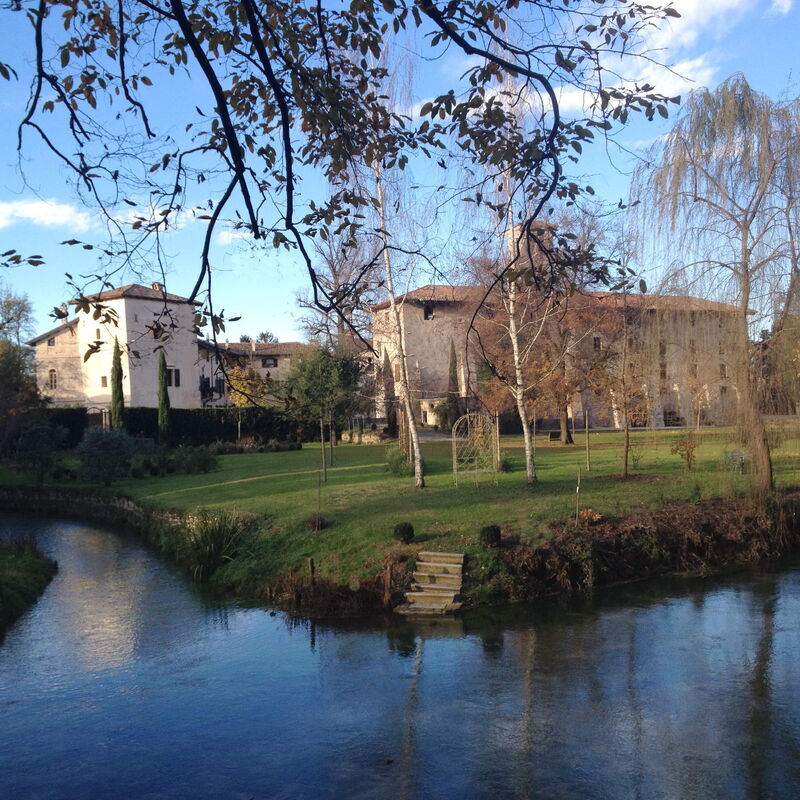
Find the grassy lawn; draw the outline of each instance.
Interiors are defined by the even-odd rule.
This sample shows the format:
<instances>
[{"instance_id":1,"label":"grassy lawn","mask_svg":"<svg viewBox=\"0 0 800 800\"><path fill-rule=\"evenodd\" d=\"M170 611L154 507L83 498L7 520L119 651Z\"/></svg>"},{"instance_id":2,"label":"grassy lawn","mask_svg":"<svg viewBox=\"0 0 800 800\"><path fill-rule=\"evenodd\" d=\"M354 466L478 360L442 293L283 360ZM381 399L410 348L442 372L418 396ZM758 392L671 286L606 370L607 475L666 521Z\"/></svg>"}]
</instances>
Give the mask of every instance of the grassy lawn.
<instances>
[{"instance_id":1,"label":"grassy lawn","mask_svg":"<svg viewBox=\"0 0 800 800\"><path fill-rule=\"evenodd\" d=\"M694 471L688 472L683 461L669 450L679 434L673 431L635 432L632 438L640 460L631 480L618 479L622 439L619 433L591 433L592 470L586 474L583 435L578 435L576 445L565 447L540 441L537 450L538 485L528 488L524 480L524 455L519 437L503 438L502 447L514 466L514 472L463 477L454 486L450 441L427 442L424 446L427 489L415 491L409 479L391 476L384 468L385 445L338 445L327 484L319 485L319 445L308 445L296 452L234 455L221 458L221 469L211 474L121 481L115 486L143 501L173 508L233 508L269 515L270 525L261 538L251 564L246 560L236 567L276 574L314 556L321 574L344 580L372 574L390 549L406 549L390 539L396 522L411 521L418 541L409 548L410 553L424 547L463 551L476 545L478 529L484 525L499 524L505 533L536 541L548 536L551 523L564 521L574 515L578 466L582 470L580 504L606 515L624 514L642 507L656 507L668 500L695 500L701 497L738 494L746 490L751 479L723 469L723 451L737 448L730 430L704 430ZM776 450L774 458L779 485L800 482L800 433L799 429ZM319 510L332 524L322 532L311 532L304 522Z\"/></svg>"},{"instance_id":2,"label":"grassy lawn","mask_svg":"<svg viewBox=\"0 0 800 800\"><path fill-rule=\"evenodd\" d=\"M583 434L577 434L574 447L548 443L538 436L537 457L538 485L526 487L521 438L504 436L501 447L515 468L511 473L465 476L454 486L450 441L424 443L427 489L415 491L410 479L391 476L384 468L386 445L338 445L327 484L319 484L319 445L305 445L301 451L223 456L218 471L199 475L176 475L116 481L113 487L150 504L174 509L235 509L268 515L268 525L252 544L247 558L240 558L227 567L233 580L256 581L283 572L313 556L320 574L344 582L375 573L389 551L405 550L414 555L421 548L464 551L476 546L479 527L490 524L501 525L504 532L537 542L548 536L551 523L567 521L575 512L578 466L582 470L580 504L606 515L619 515L672 500L696 500L702 497L734 495L745 491L753 478L731 473L723 468L723 451L737 448L731 429L704 429L693 472L686 471L684 462L669 450L680 435L677 431L634 432L632 439L638 464L629 480L618 479L622 440L621 433L591 433L592 469L586 473ZM778 485L800 483L800 431L798 427L773 451ZM406 547L391 540L393 526L402 520L413 523L417 542ZM312 533L305 520L319 512L330 521L330 528ZM2 473L0 482L19 480L18 476Z\"/></svg>"}]
</instances>

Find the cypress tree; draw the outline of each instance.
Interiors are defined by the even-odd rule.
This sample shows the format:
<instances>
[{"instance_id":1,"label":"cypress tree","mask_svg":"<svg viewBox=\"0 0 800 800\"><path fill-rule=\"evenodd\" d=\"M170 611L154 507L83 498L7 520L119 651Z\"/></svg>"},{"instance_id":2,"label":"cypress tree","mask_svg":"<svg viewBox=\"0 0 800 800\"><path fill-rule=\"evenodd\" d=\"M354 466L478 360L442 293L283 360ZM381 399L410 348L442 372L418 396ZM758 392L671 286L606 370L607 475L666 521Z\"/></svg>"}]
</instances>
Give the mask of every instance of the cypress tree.
<instances>
[{"instance_id":1,"label":"cypress tree","mask_svg":"<svg viewBox=\"0 0 800 800\"><path fill-rule=\"evenodd\" d=\"M457 369L457 359L454 344L451 338L451 345L449 367L448 386L448 390L446 402L446 424L448 428L452 427L461 415L462 411L462 406L459 389Z\"/></svg>"},{"instance_id":2,"label":"cypress tree","mask_svg":"<svg viewBox=\"0 0 800 800\"><path fill-rule=\"evenodd\" d=\"M122 379L121 350L118 341L115 336L115 341L112 359L111 376L111 393L110 416L110 424L112 429L119 430L124 429L123 414L124 403Z\"/></svg>"},{"instance_id":3,"label":"cypress tree","mask_svg":"<svg viewBox=\"0 0 800 800\"><path fill-rule=\"evenodd\" d=\"M167 369L165 353L163 349L159 352L158 373L158 426L159 440L163 443L167 443L169 438L170 430L170 403L167 385Z\"/></svg>"}]
</instances>

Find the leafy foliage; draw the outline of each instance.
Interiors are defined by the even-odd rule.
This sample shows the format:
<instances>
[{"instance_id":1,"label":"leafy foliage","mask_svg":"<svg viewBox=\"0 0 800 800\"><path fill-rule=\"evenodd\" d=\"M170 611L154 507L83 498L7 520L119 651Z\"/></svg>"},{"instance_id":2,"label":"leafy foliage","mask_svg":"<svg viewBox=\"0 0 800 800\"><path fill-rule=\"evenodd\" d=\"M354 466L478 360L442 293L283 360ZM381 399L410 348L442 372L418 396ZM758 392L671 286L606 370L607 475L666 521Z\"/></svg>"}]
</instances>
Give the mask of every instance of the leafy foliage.
<instances>
[{"instance_id":1,"label":"leafy foliage","mask_svg":"<svg viewBox=\"0 0 800 800\"><path fill-rule=\"evenodd\" d=\"M123 379L121 357L121 349L115 336L112 360L112 365L110 378L111 384L110 423L112 429L118 430L123 429L124 425L123 415L124 401L123 388L122 381Z\"/></svg>"},{"instance_id":2,"label":"leafy foliage","mask_svg":"<svg viewBox=\"0 0 800 800\"><path fill-rule=\"evenodd\" d=\"M131 437L123 431L113 430L105 430L99 427L94 427L87 430L83 440L76 450L81 462L81 474L85 480L109 487L114 479L128 476L131 460L135 451L135 444Z\"/></svg>"},{"instance_id":3,"label":"leafy foliage","mask_svg":"<svg viewBox=\"0 0 800 800\"><path fill-rule=\"evenodd\" d=\"M171 432L170 405L170 401L167 384L167 370L166 357L163 349L159 351L158 366L158 437L160 442L165 443L169 441Z\"/></svg>"},{"instance_id":4,"label":"leafy foliage","mask_svg":"<svg viewBox=\"0 0 800 800\"><path fill-rule=\"evenodd\" d=\"M408 522L400 522L395 525L393 529L393 538L405 544L412 542L414 538L414 529L412 524Z\"/></svg>"},{"instance_id":5,"label":"leafy foliage","mask_svg":"<svg viewBox=\"0 0 800 800\"><path fill-rule=\"evenodd\" d=\"M207 224L193 300L211 271L209 251L215 227L225 220L238 232L296 251L308 270L313 302L323 311L339 311L361 290L359 274L337 292L319 283L308 244L343 233L354 242L374 201L368 189L350 180L358 163L403 169L417 157L443 166L468 164L476 191L465 199L505 217L505 209L493 207L483 189L503 169L510 172L533 219L553 195L573 200L583 189L562 167L599 133L603 136L634 113L665 116L670 101L647 85L604 80L607 63L617 75L619 56L636 52L641 31L678 12L628 0L572 4L470 0L441 4L428 0L376 0L343 4L279 1L265 7L252 0L172 0L167 4L76 4L70 0L45 0L32 14L31 62L36 65L28 107L20 123L20 141L35 135L78 177L78 189L100 206L119 239L99 249L111 262L147 261L147 248L126 238L132 233L160 250L159 235L189 209ZM386 54L391 48L413 50L428 62L456 52L469 61L464 77L450 80L442 69L429 72L441 81L415 118L397 112L382 89L387 73ZM183 120L185 135L174 136L173 104L164 103L162 116L155 96L170 97L184 75L203 85L211 99ZM585 94L592 109L577 120L560 114L557 88L571 87ZM303 172L318 171L333 189L325 200L301 195ZM513 110L523 100L543 109L524 125L516 120ZM133 210L132 230L125 230L109 196ZM215 333L224 329L224 320L206 306ZM550 276L520 266L546 288ZM509 76L517 81L513 89L498 90ZM15 2L7 13L29 10ZM146 194L146 204L130 198Z\"/></svg>"}]
</instances>

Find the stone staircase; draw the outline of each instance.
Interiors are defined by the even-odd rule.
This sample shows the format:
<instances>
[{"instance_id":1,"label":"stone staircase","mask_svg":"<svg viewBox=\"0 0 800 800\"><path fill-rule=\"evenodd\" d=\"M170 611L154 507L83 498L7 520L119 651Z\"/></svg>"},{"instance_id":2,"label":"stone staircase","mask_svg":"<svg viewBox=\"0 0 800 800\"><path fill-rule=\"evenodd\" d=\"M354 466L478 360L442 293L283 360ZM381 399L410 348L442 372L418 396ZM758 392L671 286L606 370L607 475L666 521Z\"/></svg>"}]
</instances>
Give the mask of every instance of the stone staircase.
<instances>
[{"instance_id":1,"label":"stone staircase","mask_svg":"<svg viewBox=\"0 0 800 800\"><path fill-rule=\"evenodd\" d=\"M457 611L463 604L457 600L461 589L464 554L424 551L419 553L414 574L411 590L405 593L406 601L395 609L396 613L407 615L441 615Z\"/></svg>"}]
</instances>

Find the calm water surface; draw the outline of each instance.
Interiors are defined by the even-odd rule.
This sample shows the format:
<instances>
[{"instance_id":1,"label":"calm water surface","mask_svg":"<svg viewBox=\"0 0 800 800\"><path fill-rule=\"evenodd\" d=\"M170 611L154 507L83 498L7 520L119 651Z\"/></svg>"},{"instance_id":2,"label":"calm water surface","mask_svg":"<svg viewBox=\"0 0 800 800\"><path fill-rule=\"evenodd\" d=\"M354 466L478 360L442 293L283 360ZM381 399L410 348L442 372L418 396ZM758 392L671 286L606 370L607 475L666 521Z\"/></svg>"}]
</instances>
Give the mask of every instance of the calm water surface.
<instances>
[{"instance_id":1,"label":"calm water surface","mask_svg":"<svg viewBox=\"0 0 800 800\"><path fill-rule=\"evenodd\" d=\"M41 547L59 561L60 571L35 607L10 629L0 647L0 798L470 798L800 798L800 562L722 579L660 583L603 593L602 600L522 606L428 624L314 624L219 604L204 597L133 538L86 524L1 517L0 537L34 530Z\"/></svg>"}]
</instances>

